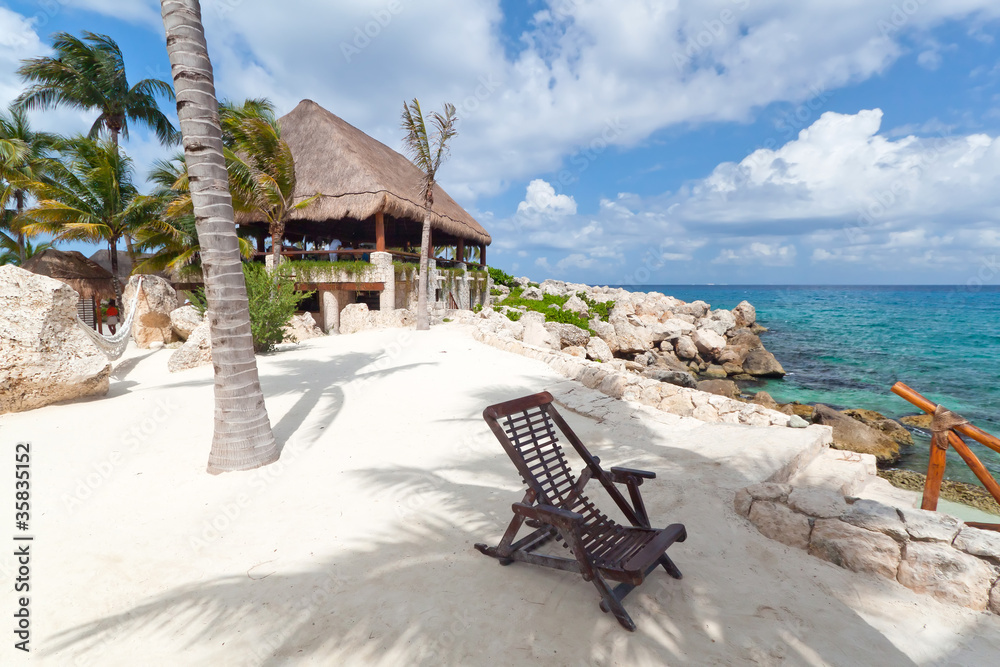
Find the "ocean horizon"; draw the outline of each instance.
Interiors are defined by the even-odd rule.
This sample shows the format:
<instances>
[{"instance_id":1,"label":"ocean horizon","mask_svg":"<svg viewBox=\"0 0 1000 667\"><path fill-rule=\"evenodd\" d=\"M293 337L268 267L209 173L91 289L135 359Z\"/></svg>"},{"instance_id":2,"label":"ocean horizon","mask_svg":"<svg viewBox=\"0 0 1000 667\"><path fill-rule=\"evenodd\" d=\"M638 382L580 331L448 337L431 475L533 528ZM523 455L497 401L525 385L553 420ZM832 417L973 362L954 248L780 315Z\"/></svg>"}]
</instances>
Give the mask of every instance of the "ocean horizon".
<instances>
[{"instance_id":1,"label":"ocean horizon","mask_svg":"<svg viewBox=\"0 0 1000 667\"><path fill-rule=\"evenodd\" d=\"M770 330L760 336L788 373L784 378L742 384L748 393L765 390L780 402L824 403L837 409L865 408L896 418L920 411L889 390L899 380L930 399L964 416L981 429L998 436L1000 429L1000 285L686 285L650 284L615 286L638 292L660 292L688 302L701 299L715 308L731 309L744 299L756 307L758 322ZM926 473L930 432L916 431L914 447L904 447L898 467ZM949 449L946 478L978 484L975 477L958 455ZM1000 454L970 441L978 457L996 478L1000 478Z\"/></svg>"}]
</instances>

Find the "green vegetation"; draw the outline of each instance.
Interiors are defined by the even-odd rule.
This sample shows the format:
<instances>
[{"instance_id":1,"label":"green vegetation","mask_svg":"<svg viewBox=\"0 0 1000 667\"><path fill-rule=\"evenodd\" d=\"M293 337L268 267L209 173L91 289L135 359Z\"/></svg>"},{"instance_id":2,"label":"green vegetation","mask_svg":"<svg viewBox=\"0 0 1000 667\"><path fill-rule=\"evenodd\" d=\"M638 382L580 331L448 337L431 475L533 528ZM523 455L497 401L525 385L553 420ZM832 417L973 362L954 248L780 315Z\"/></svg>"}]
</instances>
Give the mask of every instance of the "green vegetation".
<instances>
[{"instance_id":1,"label":"green vegetation","mask_svg":"<svg viewBox=\"0 0 1000 667\"><path fill-rule=\"evenodd\" d=\"M508 297L499 302L498 306L507 306L513 308L523 307L530 311L541 312L545 317L546 321L571 324L594 334L587 320L582 316L572 311L562 309L569 297L545 294L541 300L527 299L522 298L523 290L520 286L512 289ZM508 313L509 319L512 314Z\"/></svg>"},{"instance_id":2,"label":"green vegetation","mask_svg":"<svg viewBox=\"0 0 1000 667\"><path fill-rule=\"evenodd\" d=\"M334 262L315 260L296 260L282 265L283 271L294 275L299 281L308 282L314 282L313 278L324 277L331 272L344 272L356 274L363 274L374 269L372 263L359 260L342 260Z\"/></svg>"},{"instance_id":3,"label":"green vegetation","mask_svg":"<svg viewBox=\"0 0 1000 667\"><path fill-rule=\"evenodd\" d=\"M609 321L610 313L615 304L614 300L601 303L597 302L590 298L583 292L578 292L577 296L586 303L591 314L597 316L604 322Z\"/></svg>"},{"instance_id":4,"label":"green vegetation","mask_svg":"<svg viewBox=\"0 0 1000 667\"><path fill-rule=\"evenodd\" d=\"M514 277L506 273L499 269L492 267L487 267L488 272L494 283L494 284L503 285L512 289L518 286Z\"/></svg>"},{"instance_id":5,"label":"green vegetation","mask_svg":"<svg viewBox=\"0 0 1000 667\"><path fill-rule=\"evenodd\" d=\"M521 311L513 310L506 311L506 315L508 319L515 322L519 321L523 313Z\"/></svg>"},{"instance_id":6,"label":"green vegetation","mask_svg":"<svg viewBox=\"0 0 1000 667\"><path fill-rule=\"evenodd\" d=\"M255 263L243 263L243 269L246 283L254 348L256 352L269 352L284 339L283 327L288 324L299 303L313 294L313 292L295 292L294 281L288 274L288 270L283 268L272 273L268 272L263 264Z\"/></svg>"}]
</instances>

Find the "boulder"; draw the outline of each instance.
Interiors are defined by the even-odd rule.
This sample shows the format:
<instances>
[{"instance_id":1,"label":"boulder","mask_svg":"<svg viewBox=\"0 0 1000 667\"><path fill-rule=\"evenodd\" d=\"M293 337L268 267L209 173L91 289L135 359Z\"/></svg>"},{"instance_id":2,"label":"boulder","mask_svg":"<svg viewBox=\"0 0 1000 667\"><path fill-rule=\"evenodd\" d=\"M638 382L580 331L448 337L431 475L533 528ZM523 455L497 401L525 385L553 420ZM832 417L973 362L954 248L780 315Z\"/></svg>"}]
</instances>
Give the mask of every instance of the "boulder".
<instances>
[{"instance_id":1,"label":"boulder","mask_svg":"<svg viewBox=\"0 0 1000 667\"><path fill-rule=\"evenodd\" d=\"M562 352L571 356L582 358L586 358L587 352L585 348L578 346L567 346L562 349Z\"/></svg>"},{"instance_id":2,"label":"boulder","mask_svg":"<svg viewBox=\"0 0 1000 667\"><path fill-rule=\"evenodd\" d=\"M197 326L203 321L204 317L193 305L186 305L171 311L169 316L172 329L176 337L182 341L186 341Z\"/></svg>"},{"instance_id":3,"label":"boulder","mask_svg":"<svg viewBox=\"0 0 1000 667\"><path fill-rule=\"evenodd\" d=\"M617 336L614 327L608 322L603 321L595 317L590 322L590 327L608 346L612 353L617 352L619 348Z\"/></svg>"},{"instance_id":4,"label":"boulder","mask_svg":"<svg viewBox=\"0 0 1000 667\"><path fill-rule=\"evenodd\" d=\"M205 365L212 364L210 330L209 322L205 320L195 328L182 346L174 351L168 360L167 367L170 372L176 372Z\"/></svg>"},{"instance_id":5,"label":"boulder","mask_svg":"<svg viewBox=\"0 0 1000 667\"><path fill-rule=\"evenodd\" d=\"M697 319L705 316L709 311L710 306L705 301L697 300L690 303L682 303L673 307L673 312L676 314L680 314L689 315Z\"/></svg>"},{"instance_id":6,"label":"boulder","mask_svg":"<svg viewBox=\"0 0 1000 667\"><path fill-rule=\"evenodd\" d=\"M899 423L875 411L864 409L848 409L842 411L842 413L884 433L901 445L912 445L913 441L912 436L908 430Z\"/></svg>"},{"instance_id":7,"label":"boulder","mask_svg":"<svg viewBox=\"0 0 1000 667\"><path fill-rule=\"evenodd\" d=\"M764 347L759 337L748 329L738 329L733 331L729 332L729 344L734 347L743 349L746 352L755 349Z\"/></svg>"},{"instance_id":8,"label":"boulder","mask_svg":"<svg viewBox=\"0 0 1000 667\"><path fill-rule=\"evenodd\" d=\"M818 519L815 523L810 537L808 551L812 555L855 572L873 573L895 581L901 558L900 545L889 536L854 526L835 519Z\"/></svg>"},{"instance_id":9,"label":"boulder","mask_svg":"<svg viewBox=\"0 0 1000 667\"><path fill-rule=\"evenodd\" d=\"M416 315L408 309L398 308L399 309L369 311L369 320L372 327L381 329L388 328L404 328L416 325ZM505 327L509 327L517 324L509 320L506 316L501 316Z\"/></svg>"},{"instance_id":10,"label":"boulder","mask_svg":"<svg viewBox=\"0 0 1000 667\"><path fill-rule=\"evenodd\" d=\"M740 394L739 388L736 383L730 380L720 379L712 379L708 380L702 380L697 382L697 390L730 398L738 398Z\"/></svg>"},{"instance_id":11,"label":"boulder","mask_svg":"<svg viewBox=\"0 0 1000 667\"><path fill-rule=\"evenodd\" d=\"M931 424L933 419L933 415L925 413L922 414L906 416L900 418L899 421L903 424L913 427L924 429L930 429Z\"/></svg>"},{"instance_id":12,"label":"boulder","mask_svg":"<svg viewBox=\"0 0 1000 667\"><path fill-rule=\"evenodd\" d=\"M617 352L623 354L633 354L643 352L652 347L652 342L648 337L645 328L635 326L624 317L612 317L610 322L614 328L618 348Z\"/></svg>"},{"instance_id":13,"label":"boulder","mask_svg":"<svg viewBox=\"0 0 1000 667\"><path fill-rule=\"evenodd\" d=\"M132 339L138 347L148 349L155 344L167 344L175 341L176 337L173 331L170 313L178 308L177 294L168 281L161 277L153 275L142 275L142 291L138 299L131 333ZM140 277L132 275L123 293L122 318L127 314L125 310L130 307Z\"/></svg>"},{"instance_id":14,"label":"boulder","mask_svg":"<svg viewBox=\"0 0 1000 667\"><path fill-rule=\"evenodd\" d=\"M990 589L993 581L993 569L983 561L944 544L912 541L905 545L904 554L898 570L897 580L905 586L919 593L928 593L941 600L978 610L985 610L989 602Z\"/></svg>"},{"instance_id":15,"label":"boulder","mask_svg":"<svg viewBox=\"0 0 1000 667\"><path fill-rule=\"evenodd\" d=\"M339 332L342 334L351 334L368 329L372 328L369 316L369 310L367 305L363 303L353 303L344 307L340 314L340 323Z\"/></svg>"},{"instance_id":16,"label":"boulder","mask_svg":"<svg viewBox=\"0 0 1000 667\"><path fill-rule=\"evenodd\" d=\"M795 487L788 496L788 506L804 514L814 517L827 519L840 517L847 509L846 501L841 493L826 488L816 487Z\"/></svg>"},{"instance_id":17,"label":"boulder","mask_svg":"<svg viewBox=\"0 0 1000 667\"><path fill-rule=\"evenodd\" d=\"M521 297L524 299L537 300L542 300L543 296L543 292L539 288L535 287L527 287L522 293Z\"/></svg>"},{"instance_id":18,"label":"boulder","mask_svg":"<svg viewBox=\"0 0 1000 667\"><path fill-rule=\"evenodd\" d=\"M749 512L749 519L762 534L772 539L793 547L804 549L808 548L811 528L808 518L772 500L754 500Z\"/></svg>"},{"instance_id":19,"label":"boulder","mask_svg":"<svg viewBox=\"0 0 1000 667\"><path fill-rule=\"evenodd\" d=\"M542 326L558 339L561 347L576 346L584 348L588 345L590 338L589 332L574 325L566 323L551 322L547 322Z\"/></svg>"},{"instance_id":20,"label":"boulder","mask_svg":"<svg viewBox=\"0 0 1000 667\"><path fill-rule=\"evenodd\" d=\"M544 325L533 319L529 319L524 324L524 328L522 339L525 344L545 349L560 350L562 347L558 335L554 334L547 329Z\"/></svg>"},{"instance_id":21,"label":"boulder","mask_svg":"<svg viewBox=\"0 0 1000 667\"><path fill-rule=\"evenodd\" d=\"M827 425L833 427L833 448L875 455L880 462L890 462L896 460L899 455L899 445L885 434L824 405L818 404L814 407L813 422L817 424Z\"/></svg>"},{"instance_id":22,"label":"boulder","mask_svg":"<svg viewBox=\"0 0 1000 667\"><path fill-rule=\"evenodd\" d=\"M725 379L729 374L725 368L716 364L710 364L702 374L705 378L712 379Z\"/></svg>"},{"instance_id":23,"label":"boulder","mask_svg":"<svg viewBox=\"0 0 1000 667\"><path fill-rule=\"evenodd\" d=\"M111 363L77 324L78 294L66 284L48 277L37 275L12 265L0 266L0 385L0 413L25 411L58 402L108 393Z\"/></svg>"},{"instance_id":24,"label":"boulder","mask_svg":"<svg viewBox=\"0 0 1000 667\"><path fill-rule=\"evenodd\" d=\"M756 377L780 377L785 375L785 371L781 365L776 359L772 353L763 348L756 348L749 351L743 361L742 366L745 372Z\"/></svg>"},{"instance_id":25,"label":"boulder","mask_svg":"<svg viewBox=\"0 0 1000 667\"><path fill-rule=\"evenodd\" d=\"M698 356L698 349L693 340L688 336L680 336L674 345L677 356L682 359L693 359Z\"/></svg>"},{"instance_id":26,"label":"boulder","mask_svg":"<svg viewBox=\"0 0 1000 667\"><path fill-rule=\"evenodd\" d=\"M751 403L759 405L769 409L777 410L778 406L777 404L767 391L759 391L751 398Z\"/></svg>"},{"instance_id":27,"label":"boulder","mask_svg":"<svg viewBox=\"0 0 1000 667\"><path fill-rule=\"evenodd\" d=\"M284 342L299 342L313 338L320 337L324 335L323 331L317 326L314 318L308 313L302 313L297 315L293 315L287 325L283 328L284 338Z\"/></svg>"},{"instance_id":28,"label":"boulder","mask_svg":"<svg viewBox=\"0 0 1000 667\"><path fill-rule=\"evenodd\" d=\"M565 282L551 279L547 279L540 284L539 288L542 293L555 296L562 296L566 294L567 290L567 286Z\"/></svg>"},{"instance_id":29,"label":"boulder","mask_svg":"<svg viewBox=\"0 0 1000 667\"><path fill-rule=\"evenodd\" d=\"M603 362L607 362L613 359L613 354L607 343L601 338L594 336L590 338L586 348L587 356L592 359Z\"/></svg>"},{"instance_id":30,"label":"boulder","mask_svg":"<svg viewBox=\"0 0 1000 667\"><path fill-rule=\"evenodd\" d=\"M904 522L905 528L911 539L919 541L934 541L951 543L959 532L964 526L963 522L950 516L933 511L914 508L901 508L899 512Z\"/></svg>"},{"instance_id":31,"label":"boulder","mask_svg":"<svg viewBox=\"0 0 1000 667\"><path fill-rule=\"evenodd\" d=\"M908 538L908 533L896 509L878 502L866 499L857 499L841 517L841 520L854 526L868 530L880 532L892 538L898 542L905 542Z\"/></svg>"},{"instance_id":32,"label":"boulder","mask_svg":"<svg viewBox=\"0 0 1000 667\"><path fill-rule=\"evenodd\" d=\"M680 371L655 368L649 368L642 372L643 376L662 382L674 385L693 389L697 388L697 382L689 373Z\"/></svg>"},{"instance_id":33,"label":"boulder","mask_svg":"<svg viewBox=\"0 0 1000 667\"><path fill-rule=\"evenodd\" d=\"M700 353L707 357L712 358L726 347L726 339L721 335L713 331L705 329L697 329L692 336L692 340Z\"/></svg>"},{"instance_id":34,"label":"boulder","mask_svg":"<svg viewBox=\"0 0 1000 667\"><path fill-rule=\"evenodd\" d=\"M580 298L574 294L574 295L569 298L563 306L564 309L577 313L585 317L589 311L589 306Z\"/></svg>"},{"instance_id":35,"label":"boulder","mask_svg":"<svg viewBox=\"0 0 1000 667\"><path fill-rule=\"evenodd\" d=\"M749 327L755 324L756 320L756 314L755 307L745 300L740 302L731 312L735 320L735 326L738 328Z\"/></svg>"},{"instance_id":36,"label":"boulder","mask_svg":"<svg viewBox=\"0 0 1000 667\"><path fill-rule=\"evenodd\" d=\"M959 532L958 536L954 539L953 546L971 555L985 557L1000 560L1000 532L990 531L969 527L965 527Z\"/></svg>"}]
</instances>

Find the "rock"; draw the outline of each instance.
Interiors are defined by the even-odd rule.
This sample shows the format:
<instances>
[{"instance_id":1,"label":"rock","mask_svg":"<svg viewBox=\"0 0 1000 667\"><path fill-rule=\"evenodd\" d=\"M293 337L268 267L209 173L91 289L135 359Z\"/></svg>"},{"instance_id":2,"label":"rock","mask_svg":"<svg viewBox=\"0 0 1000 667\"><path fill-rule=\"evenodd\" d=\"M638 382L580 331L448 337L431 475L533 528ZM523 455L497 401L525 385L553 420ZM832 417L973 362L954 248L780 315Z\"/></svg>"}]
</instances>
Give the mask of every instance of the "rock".
<instances>
[{"instance_id":1,"label":"rock","mask_svg":"<svg viewBox=\"0 0 1000 667\"><path fill-rule=\"evenodd\" d=\"M704 329L697 329L692 336L692 340L700 353L710 358L712 358L726 347L726 342L725 338L716 332Z\"/></svg>"},{"instance_id":2,"label":"rock","mask_svg":"<svg viewBox=\"0 0 1000 667\"><path fill-rule=\"evenodd\" d=\"M693 377L688 373L680 371L651 368L642 372L643 376L662 382L678 386L690 388L697 388L697 383Z\"/></svg>"},{"instance_id":3,"label":"rock","mask_svg":"<svg viewBox=\"0 0 1000 667\"><path fill-rule=\"evenodd\" d=\"M205 320L195 328L182 346L174 351L168 360L167 367L170 372L176 372L200 366L212 364L211 351L210 327L209 322Z\"/></svg>"},{"instance_id":4,"label":"rock","mask_svg":"<svg viewBox=\"0 0 1000 667\"><path fill-rule=\"evenodd\" d=\"M866 499L857 499L841 517L842 521L867 530L875 531L885 534L899 542L907 541L909 535L896 509L875 501Z\"/></svg>"},{"instance_id":5,"label":"rock","mask_svg":"<svg viewBox=\"0 0 1000 667\"><path fill-rule=\"evenodd\" d=\"M313 317L308 313L302 313L297 315L293 315L288 324L283 328L284 338L284 342L299 342L313 338L320 337L324 335L323 331L317 326Z\"/></svg>"},{"instance_id":6,"label":"rock","mask_svg":"<svg viewBox=\"0 0 1000 667\"><path fill-rule=\"evenodd\" d=\"M763 406L763 407L777 410L777 404L767 391L759 391L751 398L751 403Z\"/></svg>"},{"instance_id":7,"label":"rock","mask_svg":"<svg viewBox=\"0 0 1000 667\"><path fill-rule=\"evenodd\" d=\"M794 414L789 417L788 426L792 428L806 428L810 424L806 420L799 416Z\"/></svg>"},{"instance_id":8,"label":"rock","mask_svg":"<svg viewBox=\"0 0 1000 667\"><path fill-rule=\"evenodd\" d=\"M723 379L712 379L697 381L697 390L730 398L737 398L740 394L739 388L734 381Z\"/></svg>"},{"instance_id":9,"label":"rock","mask_svg":"<svg viewBox=\"0 0 1000 667\"><path fill-rule=\"evenodd\" d=\"M539 288L542 293L555 296L562 296L566 294L566 282L551 279L547 279L540 284Z\"/></svg>"},{"instance_id":10,"label":"rock","mask_svg":"<svg viewBox=\"0 0 1000 667\"><path fill-rule=\"evenodd\" d=\"M746 356L749 350L741 347L736 347L732 345L728 345L715 357L719 364L724 364L728 363L735 364L741 367L742 363Z\"/></svg>"},{"instance_id":11,"label":"rock","mask_svg":"<svg viewBox=\"0 0 1000 667\"><path fill-rule=\"evenodd\" d=\"M792 486L788 484L769 482L763 482L746 487L747 491L754 500L775 500L785 502L792 490Z\"/></svg>"},{"instance_id":12,"label":"rock","mask_svg":"<svg viewBox=\"0 0 1000 667\"><path fill-rule=\"evenodd\" d=\"M526 287L522 293L521 298L525 299L536 300L542 300L544 295L540 288L534 287Z\"/></svg>"},{"instance_id":13,"label":"rock","mask_svg":"<svg viewBox=\"0 0 1000 667\"><path fill-rule=\"evenodd\" d=\"M814 407L813 422L817 424L827 425L833 427L833 448L875 455L880 462L890 462L896 460L899 455L899 445L882 432L871 428L856 420L842 414L824 405L819 404Z\"/></svg>"},{"instance_id":14,"label":"rock","mask_svg":"<svg viewBox=\"0 0 1000 667\"><path fill-rule=\"evenodd\" d=\"M0 385L0 414L24 411L63 401L108 393L111 363L76 323L78 294L66 284L49 277L37 275L12 265L0 266Z\"/></svg>"},{"instance_id":15,"label":"rock","mask_svg":"<svg viewBox=\"0 0 1000 667\"><path fill-rule=\"evenodd\" d=\"M368 317L371 328L404 328L416 325L416 318L414 313L407 309L400 308L398 309L369 311ZM505 315L499 318L505 327L512 327L517 325L517 323L510 321Z\"/></svg>"},{"instance_id":16,"label":"rock","mask_svg":"<svg viewBox=\"0 0 1000 667\"><path fill-rule=\"evenodd\" d=\"M687 336L682 336L677 339L674 348L678 356L682 359L693 359L698 356L698 351L697 347L691 338Z\"/></svg>"},{"instance_id":17,"label":"rock","mask_svg":"<svg viewBox=\"0 0 1000 667\"><path fill-rule=\"evenodd\" d=\"M905 545L903 557L898 570L897 580L905 586L919 593L928 593L941 600L978 610L986 610L994 572L985 562L943 544L911 541Z\"/></svg>"},{"instance_id":18,"label":"rock","mask_svg":"<svg viewBox=\"0 0 1000 667\"><path fill-rule=\"evenodd\" d=\"M989 598L989 608L992 613L1000 615L1000 579L998 579L992 589Z\"/></svg>"},{"instance_id":19,"label":"rock","mask_svg":"<svg viewBox=\"0 0 1000 667\"><path fill-rule=\"evenodd\" d=\"M718 309L710 312L708 319L714 322L718 322L723 325L723 329L720 333L724 336L726 332L737 328L737 323L733 312L729 310Z\"/></svg>"},{"instance_id":20,"label":"rock","mask_svg":"<svg viewBox=\"0 0 1000 667\"><path fill-rule=\"evenodd\" d=\"M708 312L710 307L705 301L697 300L690 303L678 305L673 308L673 312L692 316L697 319L705 316Z\"/></svg>"},{"instance_id":21,"label":"rock","mask_svg":"<svg viewBox=\"0 0 1000 667\"><path fill-rule=\"evenodd\" d=\"M587 356L592 359L603 362L607 362L614 358L611 350L607 343L601 338L594 336L590 338L586 348Z\"/></svg>"},{"instance_id":22,"label":"rock","mask_svg":"<svg viewBox=\"0 0 1000 667\"><path fill-rule=\"evenodd\" d=\"M171 322L170 313L178 308L176 293L167 280L156 275L142 275L142 292L138 299L131 333L132 339L139 348L149 349L152 343L166 344L174 341L175 337ZM127 315L126 310L131 304L140 276L133 275L124 290L123 297L122 319Z\"/></svg>"},{"instance_id":23,"label":"rock","mask_svg":"<svg viewBox=\"0 0 1000 667\"><path fill-rule=\"evenodd\" d=\"M646 352L634 354L633 361L643 366L649 366L653 364L655 357L652 352Z\"/></svg>"},{"instance_id":24,"label":"rock","mask_svg":"<svg viewBox=\"0 0 1000 667\"><path fill-rule=\"evenodd\" d=\"M744 299L731 311L735 321L735 326L738 328L748 327L754 325L756 321L756 314L755 307Z\"/></svg>"},{"instance_id":25,"label":"rock","mask_svg":"<svg viewBox=\"0 0 1000 667\"><path fill-rule=\"evenodd\" d=\"M585 359L587 356L587 352L585 348L578 346L567 346L562 349L562 352L571 356Z\"/></svg>"},{"instance_id":26,"label":"rock","mask_svg":"<svg viewBox=\"0 0 1000 667\"><path fill-rule=\"evenodd\" d=\"M703 372L703 376L710 379L725 379L729 374L721 365L710 364L707 369Z\"/></svg>"},{"instance_id":27,"label":"rock","mask_svg":"<svg viewBox=\"0 0 1000 667\"><path fill-rule=\"evenodd\" d=\"M193 305L187 305L176 309L170 312L169 316L172 329L176 337L182 341L186 341L195 328L203 321L204 317Z\"/></svg>"},{"instance_id":28,"label":"rock","mask_svg":"<svg viewBox=\"0 0 1000 667\"><path fill-rule=\"evenodd\" d=\"M983 530L970 527L963 527L953 542L953 546L958 549L973 556L980 556L1000 560L1000 532Z\"/></svg>"},{"instance_id":29,"label":"rock","mask_svg":"<svg viewBox=\"0 0 1000 667\"><path fill-rule=\"evenodd\" d=\"M742 367L733 363L727 362L722 364L722 368L728 377L729 376L744 375Z\"/></svg>"},{"instance_id":30,"label":"rock","mask_svg":"<svg viewBox=\"0 0 1000 667\"><path fill-rule=\"evenodd\" d=\"M736 348L741 348L747 352L754 349L762 348L763 344L758 336L747 329L737 329L728 333L730 345Z\"/></svg>"},{"instance_id":31,"label":"rock","mask_svg":"<svg viewBox=\"0 0 1000 667\"><path fill-rule=\"evenodd\" d=\"M652 347L652 343L648 336L644 327L638 327L633 325L624 317L612 317L611 322L616 336L618 348L617 352L621 354L630 354L641 353Z\"/></svg>"},{"instance_id":32,"label":"rock","mask_svg":"<svg viewBox=\"0 0 1000 667\"><path fill-rule=\"evenodd\" d=\"M532 319L523 322L524 318L521 319L524 324L524 329L522 339L525 344L545 349L560 350L562 347L558 335L553 333L543 325Z\"/></svg>"},{"instance_id":33,"label":"rock","mask_svg":"<svg viewBox=\"0 0 1000 667\"><path fill-rule=\"evenodd\" d=\"M808 548L811 528L808 518L791 510L785 506L770 500L754 500L749 512L749 518L761 534L792 547L803 549Z\"/></svg>"},{"instance_id":34,"label":"rock","mask_svg":"<svg viewBox=\"0 0 1000 667\"><path fill-rule=\"evenodd\" d=\"M1000 506L983 487L957 481L945 479L941 485L940 498L968 505L992 514L1000 515ZM895 469L880 469L877 474L899 488L922 492L925 486L926 474L907 470Z\"/></svg>"},{"instance_id":35,"label":"rock","mask_svg":"<svg viewBox=\"0 0 1000 667\"><path fill-rule=\"evenodd\" d=\"M577 313L585 317L589 312L589 306L582 299L575 295L572 295L563 306L564 309Z\"/></svg>"},{"instance_id":36,"label":"rock","mask_svg":"<svg viewBox=\"0 0 1000 667\"><path fill-rule=\"evenodd\" d=\"M341 334L352 334L372 328L371 322L368 316L369 312L368 306L363 303L353 303L344 307L340 314L340 328L339 330Z\"/></svg>"},{"instance_id":37,"label":"rock","mask_svg":"<svg viewBox=\"0 0 1000 667\"><path fill-rule=\"evenodd\" d=\"M613 354L619 349L617 336L614 327L609 322L605 322L595 317L590 322L590 327L600 339L604 341Z\"/></svg>"},{"instance_id":38,"label":"rock","mask_svg":"<svg viewBox=\"0 0 1000 667\"><path fill-rule=\"evenodd\" d=\"M847 505L843 495L831 489L811 487L795 487L788 496L788 506L804 514L814 517L827 519L832 518L838 518L847 511Z\"/></svg>"},{"instance_id":39,"label":"rock","mask_svg":"<svg viewBox=\"0 0 1000 667\"><path fill-rule=\"evenodd\" d=\"M737 491L734 498L734 510L740 515L744 517L748 517L752 504L753 498L745 487Z\"/></svg>"},{"instance_id":40,"label":"rock","mask_svg":"<svg viewBox=\"0 0 1000 667\"><path fill-rule=\"evenodd\" d=\"M810 405L797 403L793 403L785 404L780 407L785 408L789 408L793 414L806 419L811 420L814 413L814 407Z\"/></svg>"},{"instance_id":41,"label":"rock","mask_svg":"<svg viewBox=\"0 0 1000 667\"><path fill-rule=\"evenodd\" d=\"M771 352L763 348L756 348L749 351L744 359L742 365L745 372L756 377L780 377L785 375L784 369Z\"/></svg>"},{"instance_id":42,"label":"rock","mask_svg":"<svg viewBox=\"0 0 1000 667\"><path fill-rule=\"evenodd\" d=\"M658 368L686 373L690 371L687 365L679 360L672 352L666 351L660 354L654 354L653 365Z\"/></svg>"},{"instance_id":43,"label":"rock","mask_svg":"<svg viewBox=\"0 0 1000 667\"><path fill-rule=\"evenodd\" d=\"M850 570L857 572L871 573L895 580L901 557L899 544L889 536L854 526L835 519L820 519L815 522L809 542L808 552L812 555Z\"/></svg>"},{"instance_id":44,"label":"rock","mask_svg":"<svg viewBox=\"0 0 1000 667\"><path fill-rule=\"evenodd\" d=\"M550 322L546 322L543 326L558 340L561 347L574 346L578 346L584 348L588 345L590 338L590 333L574 325L566 323Z\"/></svg>"},{"instance_id":45,"label":"rock","mask_svg":"<svg viewBox=\"0 0 1000 667\"><path fill-rule=\"evenodd\" d=\"M721 336L725 336L728 329L726 323L724 322L706 317L697 320L696 324L698 329L701 330L711 331Z\"/></svg>"},{"instance_id":46,"label":"rock","mask_svg":"<svg viewBox=\"0 0 1000 667\"><path fill-rule=\"evenodd\" d=\"M861 422L870 427L881 431L901 445L912 445L913 441L912 436L908 430L899 423L875 411L863 409L848 409L841 412Z\"/></svg>"},{"instance_id":47,"label":"rock","mask_svg":"<svg viewBox=\"0 0 1000 667\"><path fill-rule=\"evenodd\" d=\"M911 539L919 541L935 541L951 543L965 524L950 516L927 510L912 508L901 508L899 511L903 519L905 528Z\"/></svg>"},{"instance_id":48,"label":"rock","mask_svg":"<svg viewBox=\"0 0 1000 667\"><path fill-rule=\"evenodd\" d=\"M930 429L933 418L932 414L922 413L920 414L901 417L899 421L903 424L913 427L924 429Z\"/></svg>"}]
</instances>

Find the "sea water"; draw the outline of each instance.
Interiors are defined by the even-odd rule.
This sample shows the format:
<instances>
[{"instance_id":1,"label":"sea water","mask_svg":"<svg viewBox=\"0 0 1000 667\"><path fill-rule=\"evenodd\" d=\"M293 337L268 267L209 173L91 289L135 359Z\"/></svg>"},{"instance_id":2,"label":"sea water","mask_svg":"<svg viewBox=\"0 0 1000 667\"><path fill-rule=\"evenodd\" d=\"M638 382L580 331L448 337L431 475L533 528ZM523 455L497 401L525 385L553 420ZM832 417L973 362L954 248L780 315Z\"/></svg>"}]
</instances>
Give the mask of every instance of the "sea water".
<instances>
[{"instance_id":1,"label":"sea water","mask_svg":"<svg viewBox=\"0 0 1000 667\"><path fill-rule=\"evenodd\" d=\"M808 286L636 285L624 287L632 291L655 291L687 301L704 300L714 308L732 308L745 299L756 307L758 323L770 329L760 337L786 370L786 377L744 386L748 393L763 389L779 402L823 403L838 409L865 408L893 417L919 413L918 409L889 391L895 381L902 381L921 394L959 414L989 433L1000 436L1000 286ZM915 447L904 447L899 467L926 473L930 432L915 431ZM977 483L974 476L956 453L949 450L946 478ZM981 461L1000 481L1000 455L967 439Z\"/></svg>"}]
</instances>

